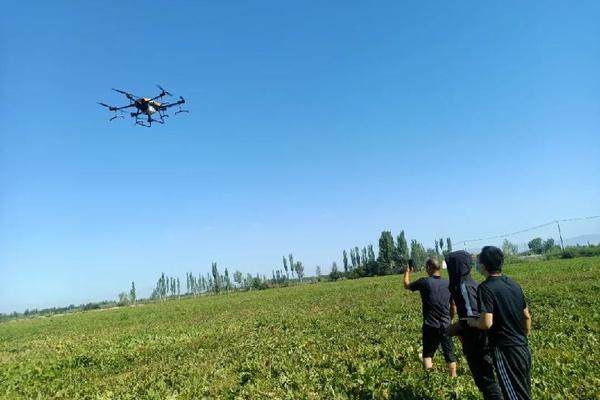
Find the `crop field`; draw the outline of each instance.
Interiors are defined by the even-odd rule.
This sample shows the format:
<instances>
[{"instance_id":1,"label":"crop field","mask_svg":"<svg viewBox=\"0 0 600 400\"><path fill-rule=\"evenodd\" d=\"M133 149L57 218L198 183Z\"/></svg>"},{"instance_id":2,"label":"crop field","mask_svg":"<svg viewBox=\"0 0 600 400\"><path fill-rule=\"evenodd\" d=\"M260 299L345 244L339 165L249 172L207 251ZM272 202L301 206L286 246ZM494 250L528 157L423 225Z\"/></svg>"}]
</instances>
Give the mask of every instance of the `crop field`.
<instances>
[{"instance_id":1,"label":"crop field","mask_svg":"<svg viewBox=\"0 0 600 400\"><path fill-rule=\"evenodd\" d=\"M453 381L447 376L441 353L434 357L434 372L428 376L423 372L419 361L421 315L419 295L401 289L401 275L309 284L277 289L173 300L125 308L0 323L0 397L8 399L183 399L219 398L342 399L348 398L409 399L480 398L463 359L459 358L459 377ZM533 398L538 399L600 399L600 257L513 264L505 268L506 274L516 279L524 287L533 319L533 330L530 340L533 356Z\"/></svg>"}]
</instances>

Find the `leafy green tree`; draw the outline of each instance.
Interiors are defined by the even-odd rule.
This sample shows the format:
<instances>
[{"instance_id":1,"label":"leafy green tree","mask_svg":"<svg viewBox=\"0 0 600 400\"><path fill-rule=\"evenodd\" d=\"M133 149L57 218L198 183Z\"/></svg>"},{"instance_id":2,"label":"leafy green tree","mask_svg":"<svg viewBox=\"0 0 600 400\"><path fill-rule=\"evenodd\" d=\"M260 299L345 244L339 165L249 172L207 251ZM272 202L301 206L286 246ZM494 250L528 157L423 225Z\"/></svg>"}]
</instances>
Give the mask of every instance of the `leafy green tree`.
<instances>
[{"instance_id":1,"label":"leafy green tree","mask_svg":"<svg viewBox=\"0 0 600 400\"><path fill-rule=\"evenodd\" d=\"M166 297L167 291L166 278L164 274L165 273L162 273L160 278L159 279L158 287L159 297L160 298L162 299Z\"/></svg>"},{"instance_id":2,"label":"leafy green tree","mask_svg":"<svg viewBox=\"0 0 600 400\"><path fill-rule=\"evenodd\" d=\"M212 265L212 271L213 285L213 289L215 293L219 293L220 289L219 278L219 274L217 266L217 263L213 262Z\"/></svg>"},{"instance_id":3,"label":"leafy green tree","mask_svg":"<svg viewBox=\"0 0 600 400\"><path fill-rule=\"evenodd\" d=\"M177 296L180 297L180 281L179 277L177 277L176 282L176 284Z\"/></svg>"},{"instance_id":4,"label":"leafy green tree","mask_svg":"<svg viewBox=\"0 0 600 400\"><path fill-rule=\"evenodd\" d=\"M234 276L234 281L237 285L239 287L243 286L242 285L242 278L243 280L242 274L240 271L236 270L234 273L233 278Z\"/></svg>"},{"instance_id":5,"label":"leafy green tree","mask_svg":"<svg viewBox=\"0 0 600 400\"><path fill-rule=\"evenodd\" d=\"M129 298L127 294L128 293L122 292L118 294L118 306L124 306L128 304L129 304Z\"/></svg>"},{"instance_id":6,"label":"leafy green tree","mask_svg":"<svg viewBox=\"0 0 600 400\"><path fill-rule=\"evenodd\" d=\"M449 253L453 251L452 242L450 237L447 237L446 242L446 249L447 253Z\"/></svg>"},{"instance_id":7,"label":"leafy green tree","mask_svg":"<svg viewBox=\"0 0 600 400\"><path fill-rule=\"evenodd\" d=\"M397 238L397 242L395 260L397 266L403 266L407 264L410 257L408 244L406 239L404 230L403 229Z\"/></svg>"},{"instance_id":8,"label":"leafy green tree","mask_svg":"<svg viewBox=\"0 0 600 400\"><path fill-rule=\"evenodd\" d=\"M300 281L303 279L304 275L304 267L302 263L303 262L298 261L295 265L295 269L297 276Z\"/></svg>"},{"instance_id":9,"label":"leafy green tree","mask_svg":"<svg viewBox=\"0 0 600 400\"><path fill-rule=\"evenodd\" d=\"M348 272L349 267L348 260L348 256L346 250L343 250L343 261L344 271L347 272Z\"/></svg>"},{"instance_id":10,"label":"leafy green tree","mask_svg":"<svg viewBox=\"0 0 600 400\"><path fill-rule=\"evenodd\" d=\"M420 270L424 268L424 265L427 258L427 254L425 249L423 245L418 241L413 239L411 242L410 250L411 258L413 259L416 270Z\"/></svg>"},{"instance_id":11,"label":"leafy green tree","mask_svg":"<svg viewBox=\"0 0 600 400\"><path fill-rule=\"evenodd\" d=\"M435 244L435 253L438 254L439 254L439 243L436 239Z\"/></svg>"},{"instance_id":12,"label":"leafy green tree","mask_svg":"<svg viewBox=\"0 0 600 400\"><path fill-rule=\"evenodd\" d=\"M357 268L359 263L357 261L357 256L355 253L354 248L351 248L350 252L352 268L353 269Z\"/></svg>"},{"instance_id":13,"label":"leafy green tree","mask_svg":"<svg viewBox=\"0 0 600 400\"><path fill-rule=\"evenodd\" d=\"M288 269L287 259L284 255L283 258L283 266L286 273L287 275Z\"/></svg>"},{"instance_id":14,"label":"leafy green tree","mask_svg":"<svg viewBox=\"0 0 600 400\"><path fill-rule=\"evenodd\" d=\"M528 242L528 246L531 252L535 254L542 254L544 249L543 242L542 238L538 237L537 237Z\"/></svg>"},{"instance_id":15,"label":"leafy green tree","mask_svg":"<svg viewBox=\"0 0 600 400\"><path fill-rule=\"evenodd\" d=\"M226 292L231 290L231 282L228 270L229 269L225 268L224 276L224 280Z\"/></svg>"},{"instance_id":16,"label":"leafy green tree","mask_svg":"<svg viewBox=\"0 0 600 400\"><path fill-rule=\"evenodd\" d=\"M354 250L356 261L357 267L361 265L360 251L358 246L355 246Z\"/></svg>"},{"instance_id":17,"label":"leafy green tree","mask_svg":"<svg viewBox=\"0 0 600 400\"><path fill-rule=\"evenodd\" d=\"M391 274L393 270L394 266L394 262L395 246L393 237L390 231L382 231L379 241L379 258L378 256L379 271L376 271L380 274Z\"/></svg>"},{"instance_id":18,"label":"leafy green tree","mask_svg":"<svg viewBox=\"0 0 600 400\"><path fill-rule=\"evenodd\" d=\"M331 267L331 271L329 275L330 279L335 281L335 280L339 279L340 275L339 271L338 270L337 263L335 262L333 262Z\"/></svg>"},{"instance_id":19,"label":"leafy green tree","mask_svg":"<svg viewBox=\"0 0 600 400\"><path fill-rule=\"evenodd\" d=\"M216 290L214 286L213 277L207 273L207 291L215 291L216 293Z\"/></svg>"},{"instance_id":20,"label":"leafy green tree","mask_svg":"<svg viewBox=\"0 0 600 400\"><path fill-rule=\"evenodd\" d=\"M366 247L363 247L361 251L361 265L366 265L368 260L367 259L367 251Z\"/></svg>"},{"instance_id":21,"label":"leafy green tree","mask_svg":"<svg viewBox=\"0 0 600 400\"><path fill-rule=\"evenodd\" d=\"M294 265L294 261L292 253L290 253L288 257L289 259L289 265L292 266ZM286 277L287 275L287 269L286 271Z\"/></svg>"},{"instance_id":22,"label":"leafy green tree","mask_svg":"<svg viewBox=\"0 0 600 400\"><path fill-rule=\"evenodd\" d=\"M443 254L444 250L443 251L444 246L444 242L443 238L440 238L439 241L439 245L441 253Z\"/></svg>"},{"instance_id":23,"label":"leafy green tree","mask_svg":"<svg viewBox=\"0 0 600 400\"><path fill-rule=\"evenodd\" d=\"M368 258L367 256L368 263L374 262L376 261L375 256L374 250L373 249L373 245L369 244L367 248L368 250Z\"/></svg>"},{"instance_id":24,"label":"leafy green tree","mask_svg":"<svg viewBox=\"0 0 600 400\"><path fill-rule=\"evenodd\" d=\"M546 253L553 249L556 245L554 240L553 238L549 238L543 242L543 252Z\"/></svg>"},{"instance_id":25,"label":"leafy green tree","mask_svg":"<svg viewBox=\"0 0 600 400\"><path fill-rule=\"evenodd\" d=\"M317 265L315 271L316 276L319 280L321 276L321 269L320 265Z\"/></svg>"},{"instance_id":26,"label":"leafy green tree","mask_svg":"<svg viewBox=\"0 0 600 400\"><path fill-rule=\"evenodd\" d=\"M136 290L134 281L132 281L130 292L130 299L132 303L135 303L136 301Z\"/></svg>"}]
</instances>

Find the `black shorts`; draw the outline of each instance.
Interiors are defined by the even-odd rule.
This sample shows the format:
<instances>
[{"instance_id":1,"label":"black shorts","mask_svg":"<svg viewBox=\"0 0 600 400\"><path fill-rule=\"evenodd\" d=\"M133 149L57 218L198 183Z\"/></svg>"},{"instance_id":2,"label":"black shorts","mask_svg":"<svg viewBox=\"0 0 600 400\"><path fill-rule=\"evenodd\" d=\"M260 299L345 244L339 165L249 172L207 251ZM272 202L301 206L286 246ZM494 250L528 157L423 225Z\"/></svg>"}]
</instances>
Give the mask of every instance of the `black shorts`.
<instances>
[{"instance_id":1,"label":"black shorts","mask_svg":"<svg viewBox=\"0 0 600 400\"><path fill-rule=\"evenodd\" d=\"M422 356L425 358L433 357L440 344L441 344L444 357L446 362L448 363L457 361L454 352L452 339L447 334L447 327L435 328L424 324L422 330L423 334L423 351Z\"/></svg>"}]
</instances>

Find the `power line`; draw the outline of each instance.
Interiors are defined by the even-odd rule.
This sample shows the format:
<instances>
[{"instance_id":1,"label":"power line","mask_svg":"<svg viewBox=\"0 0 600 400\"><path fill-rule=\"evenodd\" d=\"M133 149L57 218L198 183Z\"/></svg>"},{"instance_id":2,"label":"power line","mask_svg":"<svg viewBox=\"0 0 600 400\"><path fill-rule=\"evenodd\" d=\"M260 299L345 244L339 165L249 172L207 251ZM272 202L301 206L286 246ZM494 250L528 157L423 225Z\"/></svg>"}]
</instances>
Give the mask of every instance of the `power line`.
<instances>
[{"instance_id":1,"label":"power line","mask_svg":"<svg viewBox=\"0 0 600 400\"><path fill-rule=\"evenodd\" d=\"M457 245L462 243L465 247L467 243L476 242L487 240L492 240L505 238L513 236L519 234L539 229L548 226L555 224L558 226L560 236L560 227L559 222L568 222L585 220L589 220L593 219L600 218L600 215L596 215L594 216L579 217L564 219L559 219L555 220L539 225L523 229L518 231L497 235L488 237L472 239L456 241Z\"/></svg>"}]
</instances>

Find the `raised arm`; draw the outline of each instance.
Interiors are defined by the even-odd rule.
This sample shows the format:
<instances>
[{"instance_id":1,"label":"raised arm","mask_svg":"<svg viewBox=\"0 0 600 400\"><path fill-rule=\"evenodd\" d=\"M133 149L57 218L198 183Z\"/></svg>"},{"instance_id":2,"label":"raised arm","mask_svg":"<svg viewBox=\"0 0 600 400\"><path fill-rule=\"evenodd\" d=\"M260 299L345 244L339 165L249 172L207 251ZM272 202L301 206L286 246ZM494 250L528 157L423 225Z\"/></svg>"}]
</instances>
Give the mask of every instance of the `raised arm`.
<instances>
[{"instance_id":1,"label":"raised arm","mask_svg":"<svg viewBox=\"0 0 600 400\"><path fill-rule=\"evenodd\" d=\"M404 270L403 283L405 289L410 290L410 267L408 266L406 266Z\"/></svg>"},{"instance_id":2,"label":"raised arm","mask_svg":"<svg viewBox=\"0 0 600 400\"><path fill-rule=\"evenodd\" d=\"M531 331L531 316L529 311L527 307L523 310L524 320L524 329L525 335L529 335Z\"/></svg>"}]
</instances>

